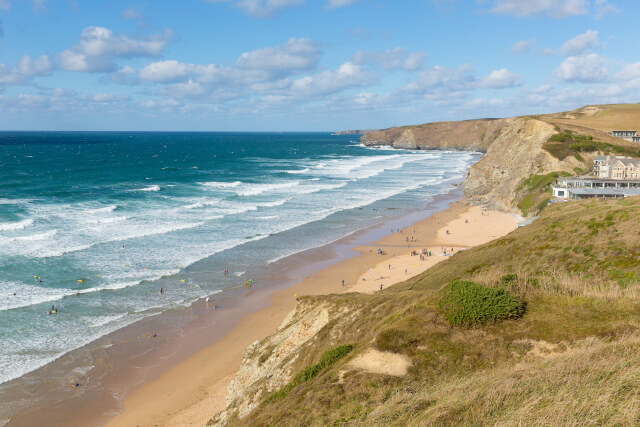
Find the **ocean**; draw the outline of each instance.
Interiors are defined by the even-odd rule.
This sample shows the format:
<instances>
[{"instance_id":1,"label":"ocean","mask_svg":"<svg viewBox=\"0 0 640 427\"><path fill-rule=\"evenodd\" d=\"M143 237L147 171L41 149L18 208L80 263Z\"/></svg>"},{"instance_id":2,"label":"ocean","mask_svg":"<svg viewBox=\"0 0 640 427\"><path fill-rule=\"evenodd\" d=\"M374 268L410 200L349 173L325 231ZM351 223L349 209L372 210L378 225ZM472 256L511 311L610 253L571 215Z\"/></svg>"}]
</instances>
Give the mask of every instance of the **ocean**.
<instances>
[{"instance_id":1,"label":"ocean","mask_svg":"<svg viewBox=\"0 0 640 427\"><path fill-rule=\"evenodd\" d=\"M172 308L189 305L197 299L252 280L254 287L261 287L259 271L275 261L310 248L321 246L410 210L420 209L435 197L448 192L477 158L476 154L464 152L375 149L362 146L353 136L334 136L327 133L244 133L0 132L0 343L0 383L14 379L123 326ZM47 314L54 304L58 313Z\"/></svg>"}]
</instances>

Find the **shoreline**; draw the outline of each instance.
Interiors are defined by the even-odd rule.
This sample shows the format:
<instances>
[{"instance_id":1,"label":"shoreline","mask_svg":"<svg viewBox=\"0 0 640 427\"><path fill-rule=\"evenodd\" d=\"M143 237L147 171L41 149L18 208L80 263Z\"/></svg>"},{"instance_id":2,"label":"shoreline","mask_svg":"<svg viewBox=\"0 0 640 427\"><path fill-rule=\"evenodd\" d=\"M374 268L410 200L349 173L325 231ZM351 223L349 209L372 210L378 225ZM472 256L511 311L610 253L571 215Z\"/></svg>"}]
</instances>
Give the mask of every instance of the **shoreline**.
<instances>
[{"instance_id":1,"label":"shoreline","mask_svg":"<svg viewBox=\"0 0 640 427\"><path fill-rule=\"evenodd\" d=\"M102 425L122 411L122 398L128 399L135 390L160 378L164 373L224 338L248 316L260 312L271 305L272 296L284 289L289 289L305 278L332 265L357 256L352 249L356 246L374 242L388 233L389 224L396 226L407 226L427 216L445 209L448 204L462 198L461 189L453 187L446 193L437 195L423 206L405 211L380 223L355 231L336 241L291 255L265 267L264 276L260 278L260 286L250 290L243 288L228 288L215 295L216 304L222 305L222 310L213 310L201 299L185 308L176 308L135 322L63 356L55 361L6 384L14 384L4 390L5 406L12 409L11 404L15 402L21 405L16 413L0 414L0 419L10 417L9 426L36 425L45 422L49 425L67 425L74 422L84 425ZM260 338L268 335L280 324L276 321L266 328ZM76 390L71 385L76 381L84 385ZM290 309L286 309L279 315L283 318ZM185 324L183 329L174 324ZM319 289L319 294L328 292Z\"/></svg>"},{"instance_id":2,"label":"shoreline","mask_svg":"<svg viewBox=\"0 0 640 427\"><path fill-rule=\"evenodd\" d=\"M517 227L516 219L510 214L491 211L485 216L481 207L468 207L458 200L448 203L448 207L430 217L404 227L403 233L391 232L368 245L355 246L350 249L360 254L332 264L304 279L290 288L274 292L271 296L271 305L247 316L221 340L166 371L161 377L140 387L125 399L123 412L110 420L106 425L111 427L135 425L145 426L158 425L204 425L211 418L226 407L227 387L239 367L246 347L254 341L263 339L274 332L289 312L295 308L295 296L356 292L375 292L378 285L374 280L363 280L369 268L372 275L388 266L388 270L396 274L395 280L387 276L387 287L421 273L436 263L449 258L435 254L425 259L420 267L410 272L406 269L402 272L403 267L413 268L416 257L406 253L419 248L443 245L454 246L456 252L508 233ZM420 237L415 242L407 242L404 231ZM385 255L378 255L378 246L384 251ZM511 221L505 221L506 217L511 217ZM444 233L449 228L452 233Z\"/></svg>"}]
</instances>

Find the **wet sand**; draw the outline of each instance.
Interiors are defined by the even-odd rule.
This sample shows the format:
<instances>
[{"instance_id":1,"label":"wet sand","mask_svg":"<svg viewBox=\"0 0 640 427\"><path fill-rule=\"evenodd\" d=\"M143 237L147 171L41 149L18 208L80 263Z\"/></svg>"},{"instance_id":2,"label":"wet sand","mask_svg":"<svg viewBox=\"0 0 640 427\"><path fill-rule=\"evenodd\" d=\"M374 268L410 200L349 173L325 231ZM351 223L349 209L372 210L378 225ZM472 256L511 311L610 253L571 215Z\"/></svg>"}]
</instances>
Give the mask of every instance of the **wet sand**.
<instances>
[{"instance_id":1,"label":"wet sand","mask_svg":"<svg viewBox=\"0 0 640 427\"><path fill-rule=\"evenodd\" d=\"M55 361L0 387L0 421L10 419L9 426L60 425L102 426L113 418L113 425L181 425L189 418L198 424L215 413L219 405L224 405L222 389L226 392L225 379L238 368L241 353L247 345L272 333L295 304L294 294L322 294L342 291L341 280L348 286L355 284L360 273L382 258L363 250L363 256L353 248L369 245L389 234L390 227L406 227L443 210L463 196L459 187L412 211L402 212L380 224L355 232L332 243L295 254L257 269L253 276L256 280L253 289L244 288L226 289L211 297L216 299L207 304L203 298L186 307L178 308L145 318L64 355ZM338 262L352 259L358 268L343 268ZM181 412L185 418L170 421ZM185 407L201 408L198 410L184 411ZM191 368L180 367L189 361ZM72 387L75 382L82 384L79 388Z\"/></svg>"},{"instance_id":2,"label":"wet sand","mask_svg":"<svg viewBox=\"0 0 640 427\"><path fill-rule=\"evenodd\" d=\"M226 388L239 366L244 349L254 341L263 339L272 333L296 304L296 296L349 292L372 292L379 289L381 284L389 286L407 279L448 258L439 254L444 245L456 252L506 234L516 228L516 220L510 215L497 212L484 213L480 207L470 207L454 202L450 207L410 226L405 226L400 233L387 225L386 235L375 242L357 246L358 239L353 239L349 249L354 256L337 263L330 263L321 270L309 275L292 287L277 291L270 295L268 307L243 317L233 329L218 341L168 369L152 381L146 382L125 398L123 412L108 422L107 426L178 426L205 425L207 421L226 406ZM433 255L420 262L420 256L412 256L408 253L416 249L419 253L424 248L431 248Z\"/></svg>"}]
</instances>

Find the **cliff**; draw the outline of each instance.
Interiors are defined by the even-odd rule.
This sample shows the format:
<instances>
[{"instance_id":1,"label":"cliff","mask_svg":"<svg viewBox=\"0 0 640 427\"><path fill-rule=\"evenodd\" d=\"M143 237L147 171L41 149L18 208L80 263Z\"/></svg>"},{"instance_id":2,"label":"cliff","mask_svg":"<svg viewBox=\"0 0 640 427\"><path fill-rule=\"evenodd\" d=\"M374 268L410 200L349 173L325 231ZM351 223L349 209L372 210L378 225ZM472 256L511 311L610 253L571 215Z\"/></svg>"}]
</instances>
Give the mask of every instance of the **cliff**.
<instances>
[{"instance_id":1,"label":"cliff","mask_svg":"<svg viewBox=\"0 0 640 427\"><path fill-rule=\"evenodd\" d=\"M419 276L374 294L346 294L302 298L297 308L274 334L246 350L241 368L229 390L229 407L208 423L218 425L513 425L527 419L527 424L579 424L589 419L605 425L636 424L640 386L636 380L640 358L640 307L635 303L640 295L640 263L636 262L640 246L640 197L614 201L591 200L550 206L538 220L486 245L462 251ZM459 326L449 320L442 308L443 291L458 278L487 295L495 295L503 308L507 296L527 309L510 318ZM468 300L461 306L467 316L486 316L487 299L475 306Z\"/></svg>"},{"instance_id":2,"label":"cliff","mask_svg":"<svg viewBox=\"0 0 640 427\"><path fill-rule=\"evenodd\" d=\"M410 149L442 149L486 151L498 133L505 123L504 119L479 119L466 121L450 122L437 122L421 125L391 128L367 134L360 139L363 144L369 146L391 146L395 148Z\"/></svg>"},{"instance_id":3,"label":"cliff","mask_svg":"<svg viewBox=\"0 0 640 427\"><path fill-rule=\"evenodd\" d=\"M365 130L352 130L336 131L332 134L335 135L365 135L370 133L377 132L380 130L378 129L367 129Z\"/></svg>"},{"instance_id":4,"label":"cliff","mask_svg":"<svg viewBox=\"0 0 640 427\"><path fill-rule=\"evenodd\" d=\"M572 173L576 167L585 167L585 162L589 160L590 156L583 157L581 161L573 157L568 157L562 161L555 158L543 148L551 136L558 132L552 124L533 118L513 118L504 120L502 126L497 132L491 144L488 148L485 156L470 168L463 184L464 191L467 202L473 204L487 204L493 208L504 210L515 210L518 202L523 194L522 182L533 175L544 175L554 172L563 172Z\"/></svg>"},{"instance_id":5,"label":"cliff","mask_svg":"<svg viewBox=\"0 0 640 427\"><path fill-rule=\"evenodd\" d=\"M603 151L637 153L639 147L606 138L606 122L622 126L640 117L640 108L625 106L622 119L614 114L618 107L610 107L555 115L441 123L384 130L363 136L362 143L414 149L457 149L486 151L484 157L471 167L464 182L465 201L528 214L533 204L541 215L535 222L491 243L460 252L421 275L374 294L353 294L304 297L273 335L247 349L240 369L229 389L228 408L209 422L216 425L476 425L545 424L550 419L559 424L582 424L586 418L600 424L636 424L640 385L628 379L638 375L631 367L640 365L640 309L636 303L640 295L640 197L612 201L592 200L546 206L548 186L558 175L588 172L593 156ZM516 299L527 308L521 317L460 327L451 323L442 310L443 289L461 278L483 292ZM557 156L548 145L558 133L590 143L566 143L569 155ZM484 302L473 309L466 300L463 307L479 318L493 309ZM353 350L324 364L325 357L346 346ZM592 116L599 120L599 128L588 127Z\"/></svg>"}]
</instances>

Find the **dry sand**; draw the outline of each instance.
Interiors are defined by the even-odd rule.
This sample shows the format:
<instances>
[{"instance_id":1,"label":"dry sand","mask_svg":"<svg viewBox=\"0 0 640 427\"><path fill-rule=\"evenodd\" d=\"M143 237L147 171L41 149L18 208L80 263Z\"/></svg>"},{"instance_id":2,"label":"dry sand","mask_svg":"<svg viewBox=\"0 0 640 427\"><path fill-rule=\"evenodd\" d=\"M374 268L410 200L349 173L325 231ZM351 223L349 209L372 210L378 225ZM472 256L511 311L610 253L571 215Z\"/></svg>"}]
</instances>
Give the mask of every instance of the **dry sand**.
<instances>
[{"instance_id":1,"label":"dry sand","mask_svg":"<svg viewBox=\"0 0 640 427\"><path fill-rule=\"evenodd\" d=\"M371 293L413 277L423 272L432 266L449 258L449 256L467 248L483 244L496 238L506 235L517 227L517 222L512 215L496 211L485 211L478 205L465 210L453 219L439 226L434 241L426 236L432 228L433 222L440 224L440 215L407 228L399 235L405 238L404 254L377 263L362 274L355 285L348 287L344 292L354 292ZM400 251L397 245L384 245L386 238L381 241L380 248L384 251ZM428 250L432 254L421 259L422 249ZM417 242L406 242L407 236L411 241L412 237ZM419 255L411 255L411 251L416 251ZM399 233L395 233L396 240Z\"/></svg>"},{"instance_id":2,"label":"dry sand","mask_svg":"<svg viewBox=\"0 0 640 427\"><path fill-rule=\"evenodd\" d=\"M143 385L124 399L124 411L109 422L107 426L202 426L214 415L226 407L226 389L235 372L239 367L244 349L253 342L269 336L295 306L295 295L316 295L345 292L373 292L380 289L380 283L387 287L419 274L436 263L448 259L441 251L444 244L448 251L453 247L457 251L486 242L506 234L516 228L516 221L511 215L493 211L485 212L479 207L470 207L455 203L449 208L428 219L382 238L376 245L355 248L361 255L326 268L306 278L292 288L274 293L271 298L272 305L264 310L249 315L235 328L221 340L168 370L156 380ZM420 252L424 248L429 248L434 255L420 262L420 256L412 256L408 253L413 250ZM378 254L378 249L383 251L384 255Z\"/></svg>"}]
</instances>

